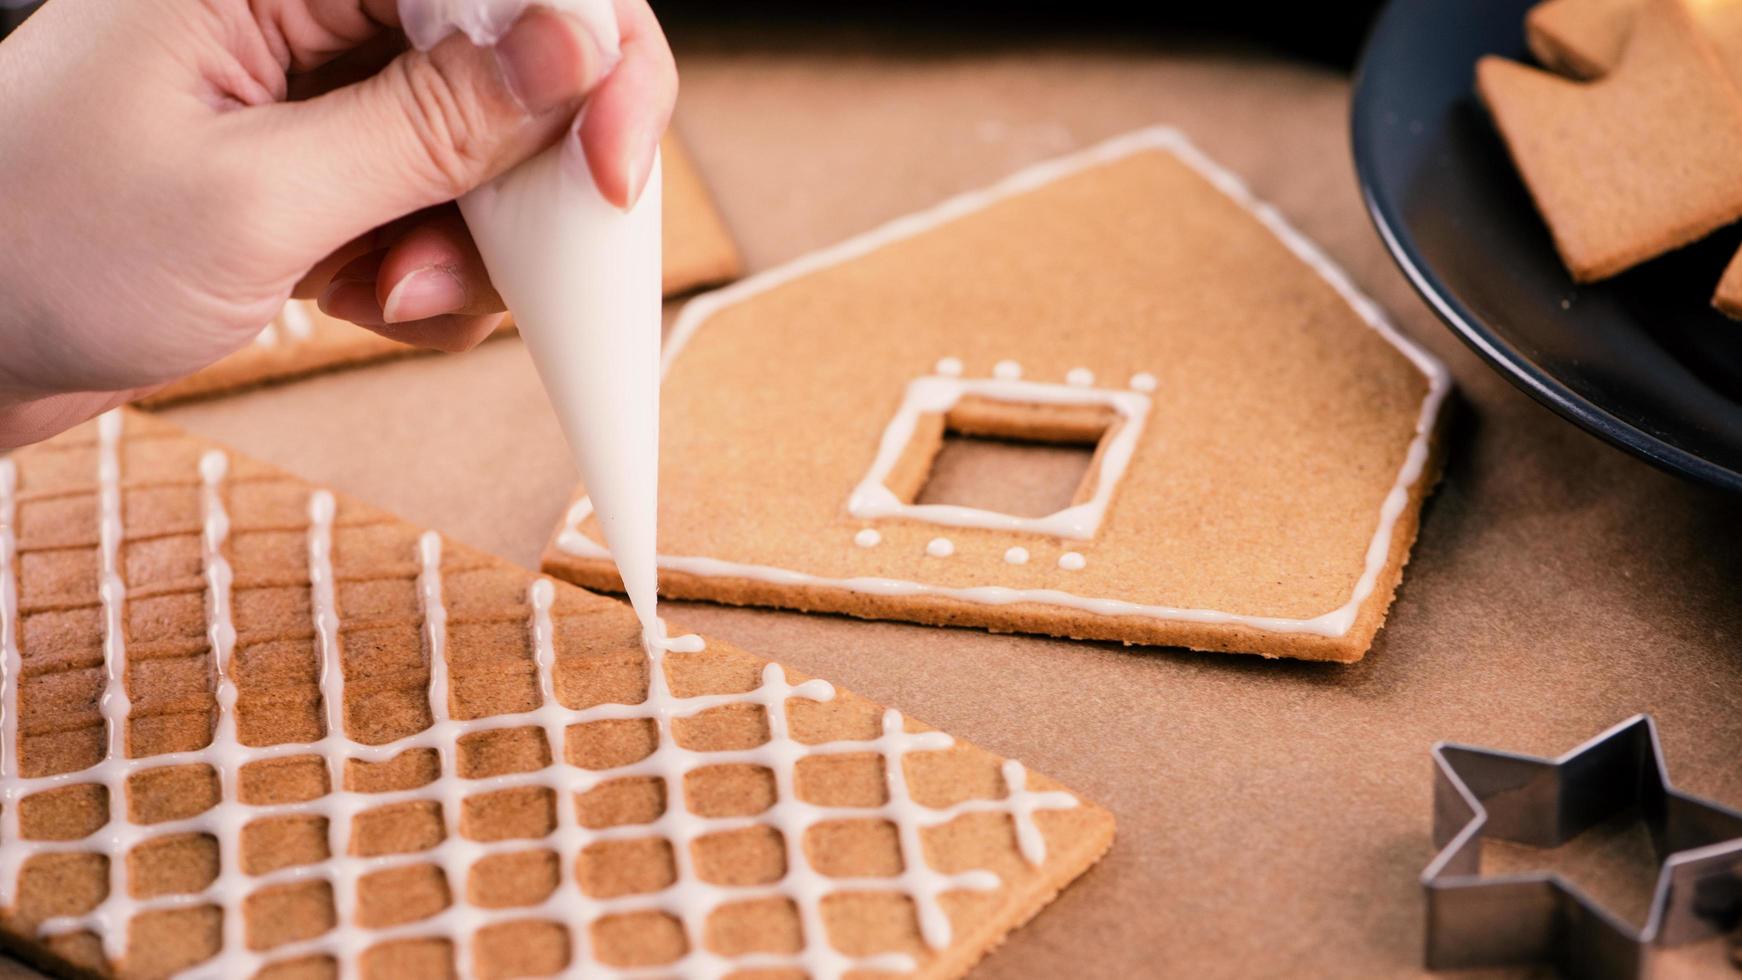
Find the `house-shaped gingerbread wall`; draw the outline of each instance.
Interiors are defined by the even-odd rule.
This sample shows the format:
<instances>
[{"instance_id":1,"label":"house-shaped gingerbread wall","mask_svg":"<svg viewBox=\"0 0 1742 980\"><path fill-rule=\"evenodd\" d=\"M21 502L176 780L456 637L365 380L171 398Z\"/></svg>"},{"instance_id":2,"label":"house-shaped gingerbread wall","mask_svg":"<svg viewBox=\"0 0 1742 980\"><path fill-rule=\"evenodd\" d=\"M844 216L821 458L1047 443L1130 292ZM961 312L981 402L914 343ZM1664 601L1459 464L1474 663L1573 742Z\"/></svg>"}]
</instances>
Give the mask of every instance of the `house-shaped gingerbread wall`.
<instances>
[{"instance_id":1,"label":"house-shaped gingerbread wall","mask_svg":"<svg viewBox=\"0 0 1742 980\"><path fill-rule=\"evenodd\" d=\"M670 337L662 403L660 543L663 594L933 623L1323 659L1358 660L1383 621L1437 468L1435 429L1448 383L1443 367L1394 331L1318 251L1174 132L1151 129L1030 171L692 302ZM1095 443L1095 458L1071 506L1041 518L914 502L943 430ZM583 495L545 553L546 570L592 587L620 587Z\"/></svg>"}]
</instances>

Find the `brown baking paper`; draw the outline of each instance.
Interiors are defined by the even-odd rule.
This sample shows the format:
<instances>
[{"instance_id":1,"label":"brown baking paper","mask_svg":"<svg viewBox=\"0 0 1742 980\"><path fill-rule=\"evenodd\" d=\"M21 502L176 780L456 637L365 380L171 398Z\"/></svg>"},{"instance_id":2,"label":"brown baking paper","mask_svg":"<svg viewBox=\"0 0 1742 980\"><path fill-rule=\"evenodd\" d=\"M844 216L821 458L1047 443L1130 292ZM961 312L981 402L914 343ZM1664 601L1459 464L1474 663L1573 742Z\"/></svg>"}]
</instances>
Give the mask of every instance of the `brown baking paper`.
<instances>
[{"instance_id":1,"label":"brown baking paper","mask_svg":"<svg viewBox=\"0 0 1742 980\"><path fill-rule=\"evenodd\" d=\"M1356 666L1279 662L691 604L667 606L669 618L840 683L1054 776L1115 812L1121 834L1107 857L981 965L978 976L1405 976L1420 973L1422 904L1417 876L1430 857L1430 744L1440 738L1555 755L1638 710L1656 715L1675 783L1733 807L1742 804L1742 507L1627 458L1553 416L1490 372L1440 326L1393 267L1363 213L1348 158L1345 78L1248 53L1149 45L1038 49L971 39L821 40L806 38L679 39L684 131L754 271L993 180L1029 163L1144 125L1175 124L1318 242L1413 335L1447 359L1464 393L1443 485L1429 505L1399 598L1370 655ZM168 411L173 421L531 567L577 479L519 341L506 340L461 356L403 361ZM1721 941L1676 954L1688 974L1722 961ZM1611 891L1637 888L1637 874L1599 862L1593 871Z\"/></svg>"}]
</instances>

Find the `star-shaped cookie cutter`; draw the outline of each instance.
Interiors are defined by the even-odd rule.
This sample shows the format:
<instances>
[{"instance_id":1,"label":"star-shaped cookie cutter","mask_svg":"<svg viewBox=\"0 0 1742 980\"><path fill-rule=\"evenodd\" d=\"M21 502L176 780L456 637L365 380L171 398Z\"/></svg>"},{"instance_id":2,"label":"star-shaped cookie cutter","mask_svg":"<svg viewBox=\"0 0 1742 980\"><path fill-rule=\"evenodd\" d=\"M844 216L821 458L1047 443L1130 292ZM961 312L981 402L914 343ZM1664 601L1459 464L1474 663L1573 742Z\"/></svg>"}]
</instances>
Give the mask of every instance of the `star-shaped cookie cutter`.
<instances>
[{"instance_id":1,"label":"star-shaped cookie cutter","mask_svg":"<svg viewBox=\"0 0 1742 980\"><path fill-rule=\"evenodd\" d=\"M1444 742L1435 745L1434 840L1440 851L1420 876L1427 898L1426 965L1433 970L1548 963L1568 977L1596 980L1632 980L1643 975L1653 948L1677 945L1729 932L1742 920L1742 812L1683 793L1670 785L1655 724L1643 713L1626 720L1553 760ZM1648 828L1661 867L1646 921L1637 929L1593 901L1577 887L1552 871L1480 876L1481 841L1491 838L1542 848L1558 847L1597 823L1635 809Z\"/></svg>"}]
</instances>

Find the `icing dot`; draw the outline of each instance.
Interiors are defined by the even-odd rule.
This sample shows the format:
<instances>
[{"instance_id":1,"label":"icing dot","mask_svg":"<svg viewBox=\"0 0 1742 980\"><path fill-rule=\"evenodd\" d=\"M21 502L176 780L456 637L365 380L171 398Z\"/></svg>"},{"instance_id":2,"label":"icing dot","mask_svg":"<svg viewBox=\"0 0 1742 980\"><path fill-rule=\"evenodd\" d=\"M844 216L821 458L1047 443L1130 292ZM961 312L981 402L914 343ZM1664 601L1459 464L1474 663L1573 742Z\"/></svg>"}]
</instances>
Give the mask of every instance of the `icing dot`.
<instances>
[{"instance_id":1,"label":"icing dot","mask_svg":"<svg viewBox=\"0 0 1742 980\"><path fill-rule=\"evenodd\" d=\"M881 540L881 535L876 529L866 528L857 532L854 538L855 544L862 548L869 548L878 545Z\"/></svg>"},{"instance_id":2,"label":"icing dot","mask_svg":"<svg viewBox=\"0 0 1742 980\"><path fill-rule=\"evenodd\" d=\"M1058 560L1058 566L1062 569L1072 571L1079 570L1085 567L1087 561L1082 554L1073 551L1062 554Z\"/></svg>"},{"instance_id":3,"label":"icing dot","mask_svg":"<svg viewBox=\"0 0 1742 980\"><path fill-rule=\"evenodd\" d=\"M948 538L938 537L931 540L928 544L926 550L928 554L934 557L948 557L953 555L955 549L952 542Z\"/></svg>"},{"instance_id":4,"label":"icing dot","mask_svg":"<svg viewBox=\"0 0 1742 980\"><path fill-rule=\"evenodd\" d=\"M963 371L963 364L960 359L953 357L944 357L937 361L934 368L937 374L948 376L960 376Z\"/></svg>"},{"instance_id":5,"label":"icing dot","mask_svg":"<svg viewBox=\"0 0 1742 980\"><path fill-rule=\"evenodd\" d=\"M1066 382L1071 385L1085 387L1092 385L1095 379L1094 372L1081 366L1070 370L1066 375Z\"/></svg>"},{"instance_id":6,"label":"icing dot","mask_svg":"<svg viewBox=\"0 0 1742 980\"><path fill-rule=\"evenodd\" d=\"M1131 377L1129 385L1132 389L1142 392L1152 392L1156 390L1158 383L1154 375L1147 372L1139 372Z\"/></svg>"},{"instance_id":7,"label":"icing dot","mask_svg":"<svg viewBox=\"0 0 1742 980\"><path fill-rule=\"evenodd\" d=\"M1006 562L1015 565L1025 564L1029 559L1029 552L1025 548L1018 546L1007 549L1004 557Z\"/></svg>"},{"instance_id":8,"label":"icing dot","mask_svg":"<svg viewBox=\"0 0 1742 980\"><path fill-rule=\"evenodd\" d=\"M994 365L993 374L997 379L1012 380L1020 378L1022 374L1021 364L1013 360L1003 360Z\"/></svg>"}]
</instances>

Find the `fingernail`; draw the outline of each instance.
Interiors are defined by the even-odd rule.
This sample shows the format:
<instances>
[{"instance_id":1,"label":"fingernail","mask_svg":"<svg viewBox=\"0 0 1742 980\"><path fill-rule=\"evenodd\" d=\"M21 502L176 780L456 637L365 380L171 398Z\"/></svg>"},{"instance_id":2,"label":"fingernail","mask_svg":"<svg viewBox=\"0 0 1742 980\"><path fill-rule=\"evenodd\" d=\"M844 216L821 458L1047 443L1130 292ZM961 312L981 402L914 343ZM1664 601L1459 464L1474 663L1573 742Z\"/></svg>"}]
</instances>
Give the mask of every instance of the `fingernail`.
<instances>
[{"instance_id":1,"label":"fingernail","mask_svg":"<svg viewBox=\"0 0 1742 980\"><path fill-rule=\"evenodd\" d=\"M617 47L616 38L604 39L595 35L591 23L578 17L538 8L529 9L494 47L497 62L510 93L530 115L540 115L579 99L615 66Z\"/></svg>"},{"instance_id":2,"label":"fingernail","mask_svg":"<svg viewBox=\"0 0 1742 980\"><path fill-rule=\"evenodd\" d=\"M373 282L350 278L335 278L325 289L317 301L318 308L327 315L361 325L380 325L384 322L381 306L376 300Z\"/></svg>"},{"instance_id":3,"label":"fingernail","mask_svg":"<svg viewBox=\"0 0 1742 980\"><path fill-rule=\"evenodd\" d=\"M660 133L654 133L650 138L639 140L632 144L626 161L625 172L630 178L628 199L622 207L625 212L633 209L643 193L650 178L660 141Z\"/></svg>"},{"instance_id":4,"label":"fingernail","mask_svg":"<svg viewBox=\"0 0 1742 980\"><path fill-rule=\"evenodd\" d=\"M394 324L457 312L466 302L466 290L457 277L447 270L437 267L424 267L404 276L392 289L380 309L385 323Z\"/></svg>"}]
</instances>

